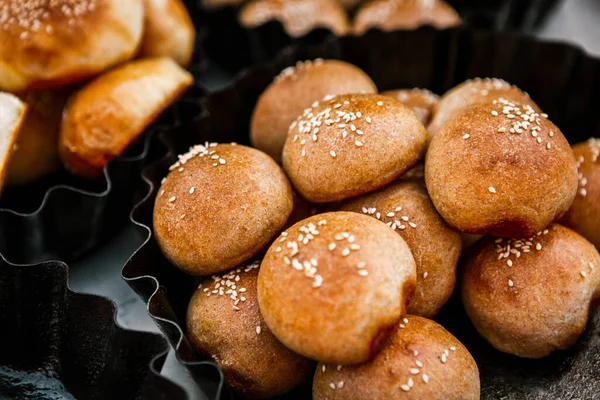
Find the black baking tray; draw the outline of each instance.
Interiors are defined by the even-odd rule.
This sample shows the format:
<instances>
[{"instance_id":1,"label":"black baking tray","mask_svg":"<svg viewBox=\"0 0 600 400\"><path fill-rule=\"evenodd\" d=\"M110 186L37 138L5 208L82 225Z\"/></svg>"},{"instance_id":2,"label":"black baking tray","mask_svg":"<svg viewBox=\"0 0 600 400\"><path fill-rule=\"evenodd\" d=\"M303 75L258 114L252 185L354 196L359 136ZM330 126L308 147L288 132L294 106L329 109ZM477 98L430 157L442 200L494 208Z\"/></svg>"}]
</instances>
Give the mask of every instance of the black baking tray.
<instances>
[{"instance_id":1,"label":"black baking tray","mask_svg":"<svg viewBox=\"0 0 600 400\"><path fill-rule=\"evenodd\" d=\"M243 28L238 21L238 8L230 6L217 9L206 9L203 5L203 0L186 0L189 8L194 10L195 15L207 29L207 36L203 44L208 56L214 65L231 74L235 74L244 68L260 62L271 60L283 48L292 44L315 44L336 37L333 33L326 29L316 29L305 36L297 38L290 37L285 31L282 24L275 20L251 29ZM539 27L546 19L564 0L447 0L460 15L466 25L474 28L497 29L512 29L530 32Z\"/></svg>"},{"instance_id":2,"label":"black baking tray","mask_svg":"<svg viewBox=\"0 0 600 400\"><path fill-rule=\"evenodd\" d=\"M286 49L274 60L243 71L231 85L206 97L202 102L203 109L198 111L193 128L177 132L175 137L163 142L164 157L143 170L143 176L148 185L148 196L133 210L132 219L144 243L123 268L122 274L129 284L148 304L149 312L176 350L177 357L198 377L201 388L205 389L210 399L224 398L217 389L223 383L213 364L205 362L193 351L185 335L185 313L188 300L198 284L197 279L181 272L164 258L151 232L154 198L160 183L177 154L193 144L208 141L248 143L249 120L257 97L282 69L298 61L320 57L342 59L357 65L370 75L381 90L409 87L423 87L440 94L469 78L483 76L503 78L529 92L532 97L561 129L572 144L600 135L600 59L593 58L578 48L566 44L542 42L530 37L508 32L475 31L463 28L439 31L426 27L415 31L387 33L372 31L362 38L347 37L311 46L293 46ZM453 298L436 318L462 341L472 353L480 368L483 399L599 399L600 384L600 313L592 314L587 330L574 347L541 360L526 360L497 352L478 336L465 314L459 299Z\"/></svg>"},{"instance_id":3,"label":"black baking tray","mask_svg":"<svg viewBox=\"0 0 600 400\"><path fill-rule=\"evenodd\" d=\"M168 353L169 345L160 335L123 329L116 322L116 306L108 299L98 296L72 292L68 284L68 267L61 262L48 262L36 265L20 265L10 264L0 255L0 398L7 400L112 399L119 400L183 400L189 398L184 389L159 374Z\"/></svg>"}]
</instances>

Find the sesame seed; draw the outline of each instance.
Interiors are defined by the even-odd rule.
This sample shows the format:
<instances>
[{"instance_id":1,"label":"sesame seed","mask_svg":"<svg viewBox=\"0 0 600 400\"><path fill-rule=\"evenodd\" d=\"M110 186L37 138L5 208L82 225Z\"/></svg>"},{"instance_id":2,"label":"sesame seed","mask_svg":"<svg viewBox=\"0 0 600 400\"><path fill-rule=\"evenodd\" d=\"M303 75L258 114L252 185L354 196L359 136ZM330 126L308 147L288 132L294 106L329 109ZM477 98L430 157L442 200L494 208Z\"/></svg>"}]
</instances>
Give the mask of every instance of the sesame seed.
<instances>
[{"instance_id":1,"label":"sesame seed","mask_svg":"<svg viewBox=\"0 0 600 400\"><path fill-rule=\"evenodd\" d=\"M413 356L416 357L419 355L419 352L416 350L413 351Z\"/></svg>"},{"instance_id":2,"label":"sesame seed","mask_svg":"<svg viewBox=\"0 0 600 400\"><path fill-rule=\"evenodd\" d=\"M366 267L366 262L362 261L357 264L357 268L361 269Z\"/></svg>"},{"instance_id":3,"label":"sesame seed","mask_svg":"<svg viewBox=\"0 0 600 400\"><path fill-rule=\"evenodd\" d=\"M441 362L443 363L446 363L447 359L447 358L446 354L442 354L440 360L441 358Z\"/></svg>"},{"instance_id":4,"label":"sesame seed","mask_svg":"<svg viewBox=\"0 0 600 400\"><path fill-rule=\"evenodd\" d=\"M423 366L423 363L420 361L418 360L414 363L420 368L424 367Z\"/></svg>"},{"instance_id":5,"label":"sesame seed","mask_svg":"<svg viewBox=\"0 0 600 400\"><path fill-rule=\"evenodd\" d=\"M549 141L546 146L548 148L546 149L551 149L551 144Z\"/></svg>"},{"instance_id":6,"label":"sesame seed","mask_svg":"<svg viewBox=\"0 0 600 400\"><path fill-rule=\"evenodd\" d=\"M339 383L338 381L337 388L339 389L343 388L344 384L344 381L340 381Z\"/></svg>"},{"instance_id":7,"label":"sesame seed","mask_svg":"<svg viewBox=\"0 0 600 400\"><path fill-rule=\"evenodd\" d=\"M350 249L346 248L342 251L342 256L348 256L350 253Z\"/></svg>"},{"instance_id":8,"label":"sesame seed","mask_svg":"<svg viewBox=\"0 0 600 400\"><path fill-rule=\"evenodd\" d=\"M407 324L409 323L409 320L407 318L403 318L403 322Z\"/></svg>"},{"instance_id":9,"label":"sesame seed","mask_svg":"<svg viewBox=\"0 0 600 400\"><path fill-rule=\"evenodd\" d=\"M587 275L588 274L584 271L580 271L581 276L585 278Z\"/></svg>"},{"instance_id":10,"label":"sesame seed","mask_svg":"<svg viewBox=\"0 0 600 400\"><path fill-rule=\"evenodd\" d=\"M234 306L231 307L236 311L239 311L240 309L240 308L234 305Z\"/></svg>"},{"instance_id":11,"label":"sesame seed","mask_svg":"<svg viewBox=\"0 0 600 400\"><path fill-rule=\"evenodd\" d=\"M399 327L402 329L404 329L406 326L405 325L401 323L400 325L399 323Z\"/></svg>"},{"instance_id":12,"label":"sesame seed","mask_svg":"<svg viewBox=\"0 0 600 400\"><path fill-rule=\"evenodd\" d=\"M496 193L496 189L494 187L490 186L488 189L490 193Z\"/></svg>"},{"instance_id":13,"label":"sesame seed","mask_svg":"<svg viewBox=\"0 0 600 400\"><path fill-rule=\"evenodd\" d=\"M498 132L502 133L506 132L506 128L502 127L498 129Z\"/></svg>"},{"instance_id":14,"label":"sesame seed","mask_svg":"<svg viewBox=\"0 0 600 400\"><path fill-rule=\"evenodd\" d=\"M256 328L256 333L257 335L261 333L261 328L262 327L258 326Z\"/></svg>"},{"instance_id":15,"label":"sesame seed","mask_svg":"<svg viewBox=\"0 0 600 400\"><path fill-rule=\"evenodd\" d=\"M415 228L417 227L416 223L412 222L409 222L409 226L413 227L411 228Z\"/></svg>"},{"instance_id":16,"label":"sesame seed","mask_svg":"<svg viewBox=\"0 0 600 400\"><path fill-rule=\"evenodd\" d=\"M322 372L324 373L326 370L326 365L322 365Z\"/></svg>"},{"instance_id":17,"label":"sesame seed","mask_svg":"<svg viewBox=\"0 0 600 400\"><path fill-rule=\"evenodd\" d=\"M407 384L408 382L408 385L411 389L414 385L414 382L412 378L409 378Z\"/></svg>"},{"instance_id":18,"label":"sesame seed","mask_svg":"<svg viewBox=\"0 0 600 400\"><path fill-rule=\"evenodd\" d=\"M407 392L410 391L411 388L407 385L401 385L401 388L402 390Z\"/></svg>"},{"instance_id":19,"label":"sesame seed","mask_svg":"<svg viewBox=\"0 0 600 400\"><path fill-rule=\"evenodd\" d=\"M512 287L514 286L514 282L510 279L508 280L508 284L511 288Z\"/></svg>"},{"instance_id":20,"label":"sesame seed","mask_svg":"<svg viewBox=\"0 0 600 400\"><path fill-rule=\"evenodd\" d=\"M358 271L359 275L363 276L367 276L368 275L368 271L363 269L362 268L359 272Z\"/></svg>"},{"instance_id":21,"label":"sesame seed","mask_svg":"<svg viewBox=\"0 0 600 400\"><path fill-rule=\"evenodd\" d=\"M379 106L383 106L383 102L382 101L378 101L377 104Z\"/></svg>"},{"instance_id":22,"label":"sesame seed","mask_svg":"<svg viewBox=\"0 0 600 400\"><path fill-rule=\"evenodd\" d=\"M499 115L497 111L492 111L491 114L495 116L498 116Z\"/></svg>"},{"instance_id":23,"label":"sesame seed","mask_svg":"<svg viewBox=\"0 0 600 400\"><path fill-rule=\"evenodd\" d=\"M542 138L541 137L537 137L537 139L536 139L538 143L542 143Z\"/></svg>"},{"instance_id":24,"label":"sesame seed","mask_svg":"<svg viewBox=\"0 0 600 400\"><path fill-rule=\"evenodd\" d=\"M194 186L193 188L192 186L189 191L190 194L193 194L195 190Z\"/></svg>"},{"instance_id":25,"label":"sesame seed","mask_svg":"<svg viewBox=\"0 0 600 400\"><path fill-rule=\"evenodd\" d=\"M419 374L420 370L417 368L411 368L410 370L410 374L415 375Z\"/></svg>"},{"instance_id":26,"label":"sesame seed","mask_svg":"<svg viewBox=\"0 0 600 400\"><path fill-rule=\"evenodd\" d=\"M367 122L368 123L372 123L372 121L371 117L367 117L365 118Z\"/></svg>"},{"instance_id":27,"label":"sesame seed","mask_svg":"<svg viewBox=\"0 0 600 400\"><path fill-rule=\"evenodd\" d=\"M329 385L332 390L335 390L336 387L334 383L330 383Z\"/></svg>"},{"instance_id":28,"label":"sesame seed","mask_svg":"<svg viewBox=\"0 0 600 400\"><path fill-rule=\"evenodd\" d=\"M592 269L593 270L595 266L594 265L592 262L589 262L589 266L591 270Z\"/></svg>"},{"instance_id":29,"label":"sesame seed","mask_svg":"<svg viewBox=\"0 0 600 400\"><path fill-rule=\"evenodd\" d=\"M364 144L360 141L355 141L355 145L358 147L364 146L362 145Z\"/></svg>"},{"instance_id":30,"label":"sesame seed","mask_svg":"<svg viewBox=\"0 0 600 400\"><path fill-rule=\"evenodd\" d=\"M554 132L552 131L550 131L549 134L550 137L553 137L554 136Z\"/></svg>"},{"instance_id":31,"label":"sesame seed","mask_svg":"<svg viewBox=\"0 0 600 400\"><path fill-rule=\"evenodd\" d=\"M540 116L542 116L544 118L548 118L548 114L544 113L541 113Z\"/></svg>"},{"instance_id":32,"label":"sesame seed","mask_svg":"<svg viewBox=\"0 0 600 400\"><path fill-rule=\"evenodd\" d=\"M457 350L456 347L452 346L451 345L450 350L454 352L455 351Z\"/></svg>"},{"instance_id":33,"label":"sesame seed","mask_svg":"<svg viewBox=\"0 0 600 400\"><path fill-rule=\"evenodd\" d=\"M508 261L506 262L509 267L512 267L513 266L513 262L509 259L510 260L506 260Z\"/></svg>"},{"instance_id":34,"label":"sesame seed","mask_svg":"<svg viewBox=\"0 0 600 400\"><path fill-rule=\"evenodd\" d=\"M336 152L332 150L331 149L330 154L331 156L335 158L336 156Z\"/></svg>"},{"instance_id":35,"label":"sesame seed","mask_svg":"<svg viewBox=\"0 0 600 400\"><path fill-rule=\"evenodd\" d=\"M428 276L428 272L424 272L423 275L423 279L427 278Z\"/></svg>"},{"instance_id":36,"label":"sesame seed","mask_svg":"<svg viewBox=\"0 0 600 400\"><path fill-rule=\"evenodd\" d=\"M173 202L176 200L176 196L172 196L168 201L172 203Z\"/></svg>"},{"instance_id":37,"label":"sesame seed","mask_svg":"<svg viewBox=\"0 0 600 400\"><path fill-rule=\"evenodd\" d=\"M471 136L469 134L465 134L464 136L463 134L463 139L467 139Z\"/></svg>"},{"instance_id":38,"label":"sesame seed","mask_svg":"<svg viewBox=\"0 0 600 400\"><path fill-rule=\"evenodd\" d=\"M328 247L330 251L332 251L336 248L336 244L334 243L330 243Z\"/></svg>"},{"instance_id":39,"label":"sesame seed","mask_svg":"<svg viewBox=\"0 0 600 400\"><path fill-rule=\"evenodd\" d=\"M539 243L537 243L535 247L538 251L542 249L542 245Z\"/></svg>"},{"instance_id":40,"label":"sesame seed","mask_svg":"<svg viewBox=\"0 0 600 400\"><path fill-rule=\"evenodd\" d=\"M426 383L428 383L429 379L428 375L427 374L423 374L422 377L423 381Z\"/></svg>"}]
</instances>

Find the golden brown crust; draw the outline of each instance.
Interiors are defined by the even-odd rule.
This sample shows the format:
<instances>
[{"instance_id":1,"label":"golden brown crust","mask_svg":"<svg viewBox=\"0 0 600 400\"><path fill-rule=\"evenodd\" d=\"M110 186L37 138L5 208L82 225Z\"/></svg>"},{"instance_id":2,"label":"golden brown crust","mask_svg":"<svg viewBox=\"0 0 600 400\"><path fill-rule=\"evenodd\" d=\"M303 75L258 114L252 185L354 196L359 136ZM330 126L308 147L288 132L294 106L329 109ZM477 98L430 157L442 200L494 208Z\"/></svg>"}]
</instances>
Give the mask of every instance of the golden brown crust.
<instances>
[{"instance_id":1,"label":"golden brown crust","mask_svg":"<svg viewBox=\"0 0 600 400\"><path fill-rule=\"evenodd\" d=\"M313 379L313 399L318 400L387 400L406 399L423 400L478 400L480 396L480 385L479 372L475 361L469 352L456 338L435 322L416 316L407 316L400 327L395 330L379 354L372 361L356 366L339 366L319 363Z\"/></svg>"},{"instance_id":2,"label":"golden brown crust","mask_svg":"<svg viewBox=\"0 0 600 400\"><path fill-rule=\"evenodd\" d=\"M354 94L329 97L307 109L290 127L283 153L283 166L297 191L311 202L331 202L363 194L378 189L402 175L416 164L424 154L427 140L427 134L422 124L411 110L398 101L389 97L371 94Z\"/></svg>"},{"instance_id":3,"label":"golden brown crust","mask_svg":"<svg viewBox=\"0 0 600 400\"><path fill-rule=\"evenodd\" d=\"M298 62L295 67L289 67L282 71L260 96L253 113L250 129L250 136L253 146L267 153L277 161L281 163L281 155L290 125L303 111L315 101L319 101L328 95L334 95L348 93L376 93L377 89L372 80L361 70L353 65L337 60L324 60L319 59L312 61Z\"/></svg>"},{"instance_id":4,"label":"golden brown crust","mask_svg":"<svg viewBox=\"0 0 600 400\"><path fill-rule=\"evenodd\" d=\"M585 142L573 146L573 150L575 155L578 171L578 189L577 194L573 203L568 211L562 219L561 223L577 232L583 236L597 247L600 247L600 162L599 158L600 152L600 140L592 138Z\"/></svg>"},{"instance_id":5,"label":"golden brown crust","mask_svg":"<svg viewBox=\"0 0 600 400\"><path fill-rule=\"evenodd\" d=\"M548 120L544 114L539 114L529 106L520 106L514 103L498 100L495 104L477 105L471 106L445 124L431 141L425 162L425 177L428 191L436 208L449 225L467 233L506 237L527 237L537 232L565 213L572 203L577 189L577 170L573 153L567 141L557 127Z\"/></svg>"},{"instance_id":6,"label":"golden brown crust","mask_svg":"<svg viewBox=\"0 0 600 400\"><path fill-rule=\"evenodd\" d=\"M456 281L456 267L461 251L462 243L459 233L451 229L439 215L431 202L423 183L416 181L398 181L381 190L346 202L342 205L341 210L363 213L384 222L405 240L416 262L417 282L416 290L409 303L408 313L429 318L433 318L452 295Z\"/></svg>"},{"instance_id":7,"label":"golden brown crust","mask_svg":"<svg viewBox=\"0 0 600 400\"><path fill-rule=\"evenodd\" d=\"M61 164L58 152L58 141L61 118L63 109L68 97L68 92L64 90L55 90L51 91L39 91L18 95L28 106L28 111L19 132L6 174L6 184L10 186L15 185L25 185L33 182L59 169Z\"/></svg>"},{"instance_id":8,"label":"golden brown crust","mask_svg":"<svg viewBox=\"0 0 600 400\"><path fill-rule=\"evenodd\" d=\"M289 348L310 358L327 362L347 364L364 362L374 356L394 325L405 311L407 301L413 293L416 279L414 260L404 240L381 223L363 215L347 212L324 213L304 220L285 231L270 247L263 260L259 274L258 289L259 306L266 323L277 338Z\"/></svg>"},{"instance_id":9,"label":"golden brown crust","mask_svg":"<svg viewBox=\"0 0 600 400\"><path fill-rule=\"evenodd\" d=\"M433 112L433 117L428 128L428 132L430 140L444 124L454 116L459 114L463 110L472 105L479 104L486 104L500 98L513 102L530 105L536 112L541 113L541 109L535 103L525 92L503 80L495 78L475 78L464 82L445 93L434 107Z\"/></svg>"},{"instance_id":10,"label":"golden brown crust","mask_svg":"<svg viewBox=\"0 0 600 400\"><path fill-rule=\"evenodd\" d=\"M219 365L229 386L245 398L267 398L285 393L304 381L314 371L314 363L284 347L268 329L260 313L257 298L258 262L243 265L224 274L205 279L195 292L190 302L187 313L187 326L188 338L197 351L210 358Z\"/></svg>"},{"instance_id":11,"label":"golden brown crust","mask_svg":"<svg viewBox=\"0 0 600 400\"><path fill-rule=\"evenodd\" d=\"M59 150L65 167L74 174L86 177L94 177L100 174L107 162L124 151L160 114L166 108L193 84L193 77L169 58L158 58L133 61L104 74L94 80L72 95L65 109L61 128Z\"/></svg>"},{"instance_id":12,"label":"golden brown crust","mask_svg":"<svg viewBox=\"0 0 600 400\"><path fill-rule=\"evenodd\" d=\"M64 86L93 76L112 66L127 60L134 56L141 39L143 26L143 5L141 0L0 0L0 40L3 44L0 48L0 88L11 92Z\"/></svg>"},{"instance_id":13,"label":"golden brown crust","mask_svg":"<svg viewBox=\"0 0 600 400\"><path fill-rule=\"evenodd\" d=\"M292 196L291 187L281 168L267 155L251 147L223 144L210 144L209 147L197 145L188 153L180 157L180 161L175 164L159 190L154 209L154 231L157 241L166 257L178 267L188 273L196 275L207 275L227 270L251 258L268 243L281 230L292 210Z\"/></svg>"},{"instance_id":14,"label":"golden brown crust","mask_svg":"<svg viewBox=\"0 0 600 400\"><path fill-rule=\"evenodd\" d=\"M387 91L380 94L392 97L398 100L408 107L414 112L426 128L431 120L431 117L433 108L437 103L440 97L425 89L414 88L412 89L403 89Z\"/></svg>"},{"instance_id":15,"label":"golden brown crust","mask_svg":"<svg viewBox=\"0 0 600 400\"><path fill-rule=\"evenodd\" d=\"M450 5L443 1L439 0L375 0L365 3L358 11L354 20L353 30L355 34L360 35L372 28L377 28L386 31L405 29L415 29L423 25L430 25L439 29L447 28L459 25L462 23L460 16Z\"/></svg>"},{"instance_id":16,"label":"golden brown crust","mask_svg":"<svg viewBox=\"0 0 600 400\"><path fill-rule=\"evenodd\" d=\"M338 35L345 35L349 30L349 23L345 11L337 1L329 0L255 0L243 5L239 15L240 23L247 28L253 28L264 24L272 20L280 20L288 34L293 37L300 37L306 35L312 30L318 28L326 28Z\"/></svg>"},{"instance_id":17,"label":"golden brown crust","mask_svg":"<svg viewBox=\"0 0 600 400\"><path fill-rule=\"evenodd\" d=\"M187 10L181 0L144 0L145 8L145 16L144 33L140 48L139 56L147 58L150 57L169 57L173 59L182 66L186 66L191 63L194 50L196 33L195 29Z\"/></svg>"},{"instance_id":18,"label":"golden brown crust","mask_svg":"<svg viewBox=\"0 0 600 400\"><path fill-rule=\"evenodd\" d=\"M544 357L557 349L565 349L572 345L583 331L587 322L590 305L593 300L600 298L600 256L592 244L571 230L556 224L551 226L540 234L524 240L484 238L476 244L465 263L461 278L461 289L464 306L477 330L498 350L523 357L536 358Z\"/></svg>"},{"instance_id":19,"label":"golden brown crust","mask_svg":"<svg viewBox=\"0 0 600 400\"><path fill-rule=\"evenodd\" d=\"M4 179L9 163L9 161L13 153L13 149L25 117L27 109L27 105L17 97L11 94L0 92L0 191L4 183Z\"/></svg>"}]
</instances>

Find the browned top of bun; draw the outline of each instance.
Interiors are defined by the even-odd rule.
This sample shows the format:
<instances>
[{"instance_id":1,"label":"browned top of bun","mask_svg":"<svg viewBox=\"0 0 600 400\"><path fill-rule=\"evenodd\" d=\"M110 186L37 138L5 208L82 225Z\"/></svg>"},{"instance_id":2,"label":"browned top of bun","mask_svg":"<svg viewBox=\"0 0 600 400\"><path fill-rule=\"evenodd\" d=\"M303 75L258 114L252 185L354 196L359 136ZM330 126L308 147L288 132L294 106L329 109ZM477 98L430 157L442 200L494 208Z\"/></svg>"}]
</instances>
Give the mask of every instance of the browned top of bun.
<instances>
[{"instance_id":1,"label":"browned top of bun","mask_svg":"<svg viewBox=\"0 0 600 400\"><path fill-rule=\"evenodd\" d=\"M330 364L319 364L313 380L313 396L314 400L329 399L379 399L383 400L402 399L455 400L478 400L480 395L480 385L479 372L475 361L469 352L455 337L434 321L415 316L407 316L395 330L378 355L369 362L354 366L338 366Z\"/></svg>"},{"instance_id":2,"label":"browned top of bun","mask_svg":"<svg viewBox=\"0 0 600 400\"><path fill-rule=\"evenodd\" d=\"M9 160L13 152L13 148L15 143L28 106L17 97L11 94L0 92L0 190L1 190Z\"/></svg>"},{"instance_id":3,"label":"browned top of bun","mask_svg":"<svg viewBox=\"0 0 600 400\"><path fill-rule=\"evenodd\" d=\"M461 19L455 10L445 2L440 0L374 0L363 5L358 11L355 17L354 24L354 30L355 34L361 34L372 28L377 28L385 30L412 29L416 28L422 25L431 25L437 28L447 28L461 24Z\"/></svg>"},{"instance_id":4,"label":"browned top of bun","mask_svg":"<svg viewBox=\"0 0 600 400\"><path fill-rule=\"evenodd\" d=\"M308 34L312 29L319 28L326 28L338 35L343 35L349 30L349 26L346 13L342 7L337 1L329 0L255 0L244 5L239 16L242 25L249 27L254 27L262 25L271 20L280 20L289 34L294 37L298 37Z\"/></svg>"},{"instance_id":5,"label":"browned top of bun","mask_svg":"<svg viewBox=\"0 0 600 400\"><path fill-rule=\"evenodd\" d=\"M18 91L61 86L82 80L99 73L109 67L131 58L135 53L141 38L143 26L143 5L141 0L0 0L0 89Z\"/></svg>"},{"instance_id":6,"label":"browned top of bun","mask_svg":"<svg viewBox=\"0 0 600 400\"><path fill-rule=\"evenodd\" d=\"M431 118L432 110L439 100L439 96L425 89L414 88L412 89L402 89L383 92L382 95L389 96L395 98L411 109L417 116L426 128Z\"/></svg>"},{"instance_id":7,"label":"browned top of bun","mask_svg":"<svg viewBox=\"0 0 600 400\"><path fill-rule=\"evenodd\" d=\"M437 210L451 226L469 233L509 237L519 237L533 234L564 214L572 202L577 188L577 172L573 153L567 141L558 128L547 119L547 115L538 113L529 105L522 105L504 100L498 100L488 104L471 106L446 123L431 141L425 164L425 176L428 190Z\"/></svg>"}]
</instances>

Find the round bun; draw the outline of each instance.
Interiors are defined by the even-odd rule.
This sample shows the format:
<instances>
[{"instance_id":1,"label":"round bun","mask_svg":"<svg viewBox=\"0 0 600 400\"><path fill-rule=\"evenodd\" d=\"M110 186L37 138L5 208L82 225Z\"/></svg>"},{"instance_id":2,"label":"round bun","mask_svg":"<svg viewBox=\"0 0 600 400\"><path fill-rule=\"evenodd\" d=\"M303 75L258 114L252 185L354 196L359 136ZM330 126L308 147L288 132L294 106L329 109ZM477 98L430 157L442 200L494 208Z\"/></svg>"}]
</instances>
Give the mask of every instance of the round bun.
<instances>
[{"instance_id":1,"label":"round bun","mask_svg":"<svg viewBox=\"0 0 600 400\"><path fill-rule=\"evenodd\" d=\"M430 25L436 28L441 29L456 26L461 24L461 18L453 8L445 2L440 0L375 0L366 3L359 9L355 17L353 28L355 34L360 35L373 28L377 28L386 31L411 29L415 29L423 25Z\"/></svg>"},{"instance_id":2,"label":"round bun","mask_svg":"<svg viewBox=\"0 0 600 400\"><path fill-rule=\"evenodd\" d=\"M328 364L318 364L313 381L313 400L367 400L376 399L381 400L404 399L451 400L480 400L480 381L478 367L470 353L455 337L434 321L416 316L407 316L393 333L377 356L369 362L354 366L339 366Z\"/></svg>"},{"instance_id":3,"label":"round bun","mask_svg":"<svg viewBox=\"0 0 600 400\"><path fill-rule=\"evenodd\" d=\"M518 88L501 79L493 78L475 78L477 79L468 80L448 91L439 101L435 106L433 110L433 117L428 127L428 131L430 138L434 136L445 123L454 116L459 114L463 110L472 105L479 104L486 104L500 98L513 102L530 105L536 112L541 113L539 107L530 99L529 95Z\"/></svg>"},{"instance_id":4,"label":"round bun","mask_svg":"<svg viewBox=\"0 0 600 400\"><path fill-rule=\"evenodd\" d=\"M339 364L352 364L364 362L373 357L405 311L406 304L414 290L416 280L415 263L410 251L403 239L383 224L369 217L355 213L343 212L334 212L314 216L296 224L283 233L269 248L261 265L258 283L258 298L261 311L267 325L278 339L289 348L307 357L321 361Z\"/></svg>"},{"instance_id":5,"label":"round bun","mask_svg":"<svg viewBox=\"0 0 600 400\"><path fill-rule=\"evenodd\" d=\"M371 94L351 94L328 97L320 102L316 102L291 124L283 153L283 165L295 188L308 200L314 202L328 202L341 200L376 190L397 178L413 167L421 158L425 152L427 141L427 134L422 124L411 110L398 101L389 97Z\"/></svg>"},{"instance_id":6,"label":"round bun","mask_svg":"<svg viewBox=\"0 0 600 400\"><path fill-rule=\"evenodd\" d=\"M223 144L195 145L174 164L160 189L155 203L153 220L156 239L166 257L183 271L196 275L206 275L221 272L232 268L251 258L260 250L282 229L292 210L293 201L291 187L281 168L267 155L255 149L244 146Z\"/></svg>"},{"instance_id":7,"label":"round bun","mask_svg":"<svg viewBox=\"0 0 600 400\"><path fill-rule=\"evenodd\" d=\"M269 398L289 391L305 380L314 371L314 363L284 347L268 329L260 313L257 297L258 262L241 266L222 275L214 276L205 280L194 293L187 310L187 331L189 340L198 352L208 357L219 365L227 383L238 394L245 398Z\"/></svg>"},{"instance_id":8,"label":"round bun","mask_svg":"<svg viewBox=\"0 0 600 400\"><path fill-rule=\"evenodd\" d=\"M247 28L254 28L273 20L280 21L289 35L293 37L300 37L306 35L312 30L318 28L327 28L337 35L345 35L349 30L349 25L346 13L340 4L333 0L255 0L244 5L239 14L240 23Z\"/></svg>"},{"instance_id":9,"label":"round bun","mask_svg":"<svg viewBox=\"0 0 600 400\"><path fill-rule=\"evenodd\" d=\"M448 227L444 220L440 217L430 200L423 183L416 181L398 181L379 191L347 201L342 205L341 210L363 213L384 222L404 239L411 251L416 263L417 283L415 294L411 297L408 307L408 313L430 318L435 316L452 295L456 281L456 268L461 251L462 243L460 234Z\"/></svg>"},{"instance_id":10,"label":"round bun","mask_svg":"<svg viewBox=\"0 0 600 400\"><path fill-rule=\"evenodd\" d=\"M27 109L27 105L18 97L11 94L0 92L0 189L1 191L6 173L20 129L24 121Z\"/></svg>"},{"instance_id":11,"label":"round bun","mask_svg":"<svg viewBox=\"0 0 600 400\"><path fill-rule=\"evenodd\" d=\"M259 98L253 113L250 129L250 138L253 146L267 153L277 161L281 162L281 155L290 125L303 111L306 107L328 95L333 95L349 93L376 93L377 89L372 80L360 69L343 61L318 59L313 61L298 62L295 67L286 68L267 88Z\"/></svg>"},{"instance_id":12,"label":"round bun","mask_svg":"<svg viewBox=\"0 0 600 400\"><path fill-rule=\"evenodd\" d=\"M62 86L83 80L99 73L112 66L132 58L137 50L142 36L144 11L142 0L4 0L0 6L0 83L0 89L13 92Z\"/></svg>"},{"instance_id":13,"label":"round bun","mask_svg":"<svg viewBox=\"0 0 600 400\"><path fill-rule=\"evenodd\" d=\"M577 232L583 236L600 249L600 162L599 158L600 154L600 140L592 138L585 142L573 146L573 150L575 155L578 171L578 190L574 201L570 208L561 221L561 223Z\"/></svg>"},{"instance_id":14,"label":"round bun","mask_svg":"<svg viewBox=\"0 0 600 400\"><path fill-rule=\"evenodd\" d=\"M465 263L461 279L461 289L463 302L468 315L480 334L498 350L522 357L535 358L543 357L558 349L566 349L574 343L585 328L591 304L600 297L600 256L592 244L576 233L559 225L552 225L547 229L527 239L504 239L484 238L475 245Z\"/></svg>"},{"instance_id":15,"label":"round bun","mask_svg":"<svg viewBox=\"0 0 600 400\"><path fill-rule=\"evenodd\" d=\"M72 95L64 111L60 135L59 149L64 165L71 173L84 177L97 177L108 161L119 155L173 102L193 84L193 77L172 60L167 58L156 58L130 62L100 76Z\"/></svg>"},{"instance_id":16,"label":"round bun","mask_svg":"<svg viewBox=\"0 0 600 400\"><path fill-rule=\"evenodd\" d=\"M61 165L58 150L58 141L60 124L65 103L68 97L67 91L38 91L21 95L21 99L28 105L27 113L19 132L9 164L6 175L6 184L12 186L29 184L59 169Z\"/></svg>"},{"instance_id":17,"label":"round bun","mask_svg":"<svg viewBox=\"0 0 600 400\"><path fill-rule=\"evenodd\" d=\"M191 63L195 45L195 38L196 34L195 29L187 10L181 0L144 0L145 8L145 16L144 33L138 56L146 58L159 57L169 57L173 59L182 66L186 66Z\"/></svg>"},{"instance_id":18,"label":"round bun","mask_svg":"<svg viewBox=\"0 0 600 400\"><path fill-rule=\"evenodd\" d=\"M437 103L440 97L425 89L414 88L412 89L404 89L388 91L381 93L383 95L392 97L400 101L414 112L426 128L431 120L431 117L433 108Z\"/></svg>"},{"instance_id":19,"label":"round bun","mask_svg":"<svg viewBox=\"0 0 600 400\"><path fill-rule=\"evenodd\" d=\"M503 100L498 100L489 104L471 106L446 123L430 142L425 165L425 177L428 191L437 210L452 227L468 233L506 237L528 237L541 230L564 214L573 202L577 188L577 170L574 155L567 141L557 127L543 114L538 114L530 105L521 105Z\"/></svg>"}]
</instances>

